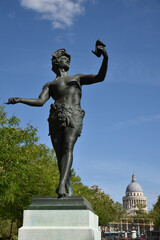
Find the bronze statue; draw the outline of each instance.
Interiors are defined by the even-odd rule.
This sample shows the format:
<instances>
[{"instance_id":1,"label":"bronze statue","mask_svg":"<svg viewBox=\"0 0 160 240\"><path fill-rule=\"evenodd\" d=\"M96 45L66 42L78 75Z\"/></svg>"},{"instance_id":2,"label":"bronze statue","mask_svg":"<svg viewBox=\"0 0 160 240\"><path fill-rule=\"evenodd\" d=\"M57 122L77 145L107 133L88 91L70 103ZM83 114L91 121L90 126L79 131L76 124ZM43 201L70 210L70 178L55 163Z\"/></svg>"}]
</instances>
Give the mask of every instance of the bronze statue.
<instances>
[{"instance_id":1,"label":"bronze statue","mask_svg":"<svg viewBox=\"0 0 160 240\"><path fill-rule=\"evenodd\" d=\"M73 158L73 149L78 137L80 136L82 128L82 122L85 112L81 108L80 102L81 100L81 89L82 85L87 85L92 84L103 81L105 77L107 71L108 61L108 57L107 53L105 49L105 45L99 40L97 40L95 52L92 52L98 57L103 56L103 61L99 71L97 75L90 75L78 74L73 76L69 76L68 72L70 65L70 56L65 49L60 49L52 53L52 71L56 74L56 78L52 81L45 84L43 88L41 93L37 99L29 99L16 97L14 98L9 98L7 104L12 104L21 103L26 104L32 106L43 106L46 101L51 97L55 100L54 104L51 104L49 119L49 132L53 146L55 150L58 162L58 166L60 174L60 178L59 185L57 189L58 196L61 197L66 196L65 187L69 196L73 196L74 194L72 185L71 180L71 169Z\"/></svg>"}]
</instances>

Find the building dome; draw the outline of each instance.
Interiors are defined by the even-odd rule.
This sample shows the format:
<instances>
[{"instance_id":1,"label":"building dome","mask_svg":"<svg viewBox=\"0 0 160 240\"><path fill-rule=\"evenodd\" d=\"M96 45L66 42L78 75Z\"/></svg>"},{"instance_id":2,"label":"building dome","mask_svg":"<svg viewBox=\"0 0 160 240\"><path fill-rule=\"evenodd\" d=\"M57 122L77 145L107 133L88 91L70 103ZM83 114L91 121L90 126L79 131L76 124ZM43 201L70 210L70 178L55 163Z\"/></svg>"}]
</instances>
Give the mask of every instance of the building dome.
<instances>
[{"instance_id":1,"label":"building dome","mask_svg":"<svg viewBox=\"0 0 160 240\"><path fill-rule=\"evenodd\" d=\"M127 186L126 191L127 192L143 192L142 187L138 184L136 180L136 177L133 173L132 178L132 182Z\"/></svg>"}]
</instances>

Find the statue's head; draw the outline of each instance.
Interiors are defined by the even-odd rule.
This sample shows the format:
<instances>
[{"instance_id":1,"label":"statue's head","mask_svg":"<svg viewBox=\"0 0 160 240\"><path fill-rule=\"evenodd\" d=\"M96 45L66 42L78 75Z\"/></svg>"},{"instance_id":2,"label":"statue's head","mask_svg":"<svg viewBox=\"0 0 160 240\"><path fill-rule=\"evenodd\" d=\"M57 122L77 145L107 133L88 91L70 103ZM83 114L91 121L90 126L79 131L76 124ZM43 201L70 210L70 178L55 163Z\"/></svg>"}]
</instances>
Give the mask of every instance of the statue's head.
<instances>
[{"instance_id":1,"label":"statue's head","mask_svg":"<svg viewBox=\"0 0 160 240\"><path fill-rule=\"evenodd\" d=\"M52 53L52 71L56 73L57 74L59 69L62 68L66 70L64 71L68 71L69 70L69 66L71 58L71 56L67 53L65 49L58 49L58 50Z\"/></svg>"}]
</instances>

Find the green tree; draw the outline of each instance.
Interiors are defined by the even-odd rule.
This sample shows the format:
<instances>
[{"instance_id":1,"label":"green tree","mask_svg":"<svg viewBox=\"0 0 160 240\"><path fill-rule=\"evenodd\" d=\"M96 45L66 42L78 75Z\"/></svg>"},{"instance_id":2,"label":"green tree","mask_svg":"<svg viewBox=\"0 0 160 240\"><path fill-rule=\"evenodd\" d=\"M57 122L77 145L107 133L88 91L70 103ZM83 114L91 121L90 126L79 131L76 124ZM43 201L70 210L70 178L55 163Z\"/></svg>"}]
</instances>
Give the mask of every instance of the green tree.
<instances>
[{"instance_id":1,"label":"green tree","mask_svg":"<svg viewBox=\"0 0 160 240\"><path fill-rule=\"evenodd\" d=\"M13 116L9 119L2 105L0 108L0 216L4 219L9 219L12 221L17 221L21 224L23 210L27 208L31 201L32 197L37 195L39 196L56 195L56 188L58 184L59 174L58 170L57 163L54 152L44 145L38 144L37 129L30 125L24 128L20 127L20 121L17 117Z\"/></svg>"},{"instance_id":2,"label":"green tree","mask_svg":"<svg viewBox=\"0 0 160 240\"><path fill-rule=\"evenodd\" d=\"M95 212L99 217L99 224L104 226L108 224L110 222L115 220L114 215L115 217L116 212L116 208L112 199L111 199L106 195L103 193L96 192L98 193L94 194L94 199L93 197L92 202L93 208Z\"/></svg>"},{"instance_id":3,"label":"green tree","mask_svg":"<svg viewBox=\"0 0 160 240\"><path fill-rule=\"evenodd\" d=\"M156 226L160 228L160 197L159 195L156 203L153 208L151 212L151 215L153 219L153 221L155 225Z\"/></svg>"},{"instance_id":4,"label":"green tree","mask_svg":"<svg viewBox=\"0 0 160 240\"><path fill-rule=\"evenodd\" d=\"M143 222L148 223L149 223L150 219L150 214L149 216L148 211L147 213L144 209L146 206L143 204L137 204L136 216L134 218L138 220L139 223L145 223Z\"/></svg>"},{"instance_id":5,"label":"green tree","mask_svg":"<svg viewBox=\"0 0 160 240\"><path fill-rule=\"evenodd\" d=\"M121 203L117 202L115 203L114 204L116 209L116 213L114 219L115 217L115 221L119 222L123 219L122 218L126 216L126 211Z\"/></svg>"}]
</instances>

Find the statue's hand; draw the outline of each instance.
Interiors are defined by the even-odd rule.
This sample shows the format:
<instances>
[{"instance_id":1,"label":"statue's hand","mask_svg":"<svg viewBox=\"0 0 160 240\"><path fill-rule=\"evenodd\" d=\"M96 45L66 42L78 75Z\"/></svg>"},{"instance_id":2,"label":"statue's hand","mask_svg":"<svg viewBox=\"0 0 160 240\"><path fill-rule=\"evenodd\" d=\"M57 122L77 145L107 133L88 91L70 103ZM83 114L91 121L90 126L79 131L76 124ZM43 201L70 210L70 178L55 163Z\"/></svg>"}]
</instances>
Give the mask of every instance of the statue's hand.
<instances>
[{"instance_id":1,"label":"statue's hand","mask_svg":"<svg viewBox=\"0 0 160 240\"><path fill-rule=\"evenodd\" d=\"M106 50L105 47L101 46L97 46L97 51L101 54L106 58L108 58L108 55Z\"/></svg>"},{"instance_id":2,"label":"statue's hand","mask_svg":"<svg viewBox=\"0 0 160 240\"><path fill-rule=\"evenodd\" d=\"M97 40L95 46L95 51L91 51L98 57L100 57L102 55L106 58L108 58L108 55L106 49L105 50L106 45L102 42L99 40Z\"/></svg>"},{"instance_id":3,"label":"statue's hand","mask_svg":"<svg viewBox=\"0 0 160 240\"><path fill-rule=\"evenodd\" d=\"M18 97L12 97L14 98L9 98L7 103L5 104L15 104L20 102L20 98Z\"/></svg>"}]
</instances>

